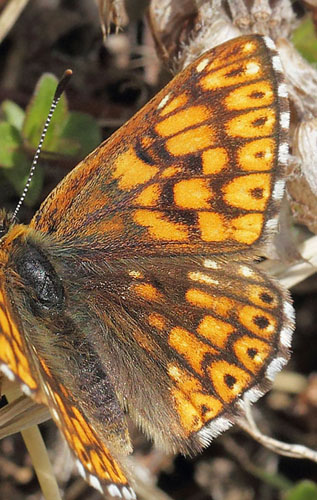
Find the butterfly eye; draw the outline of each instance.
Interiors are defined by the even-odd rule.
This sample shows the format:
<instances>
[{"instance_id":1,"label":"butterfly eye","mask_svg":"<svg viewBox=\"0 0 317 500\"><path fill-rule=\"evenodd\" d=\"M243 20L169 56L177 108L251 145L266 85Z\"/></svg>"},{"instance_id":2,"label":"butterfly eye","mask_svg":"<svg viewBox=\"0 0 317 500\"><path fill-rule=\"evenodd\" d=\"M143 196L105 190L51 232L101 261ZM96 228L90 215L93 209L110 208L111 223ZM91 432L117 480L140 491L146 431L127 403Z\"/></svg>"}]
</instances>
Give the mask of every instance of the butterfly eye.
<instances>
[{"instance_id":1,"label":"butterfly eye","mask_svg":"<svg viewBox=\"0 0 317 500\"><path fill-rule=\"evenodd\" d=\"M53 267L45 255L37 248L28 243L25 250L17 259L17 270L19 274L28 288L30 293L30 300L33 301L33 309L38 313L44 312L54 314L62 311L64 304L64 290L61 281Z\"/></svg>"}]
</instances>

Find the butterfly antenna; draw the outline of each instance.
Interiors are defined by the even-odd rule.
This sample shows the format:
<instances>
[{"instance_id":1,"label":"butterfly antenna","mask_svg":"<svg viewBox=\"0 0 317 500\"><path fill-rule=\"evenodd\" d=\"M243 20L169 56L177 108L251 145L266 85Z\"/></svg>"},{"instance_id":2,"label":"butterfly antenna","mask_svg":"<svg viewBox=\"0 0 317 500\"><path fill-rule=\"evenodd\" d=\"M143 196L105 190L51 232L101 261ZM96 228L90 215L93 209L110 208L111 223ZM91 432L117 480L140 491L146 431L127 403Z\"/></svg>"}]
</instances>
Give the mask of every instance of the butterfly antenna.
<instances>
[{"instance_id":1,"label":"butterfly antenna","mask_svg":"<svg viewBox=\"0 0 317 500\"><path fill-rule=\"evenodd\" d=\"M37 149L36 149L27 180L21 196L13 214L13 219L15 220L28 192L31 181L35 171L46 134L48 128L54 112L62 94L66 87L72 75L72 70L67 69L64 73L58 84L51 104L50 109L43 128Z\"/></svg>"}]
</instances>

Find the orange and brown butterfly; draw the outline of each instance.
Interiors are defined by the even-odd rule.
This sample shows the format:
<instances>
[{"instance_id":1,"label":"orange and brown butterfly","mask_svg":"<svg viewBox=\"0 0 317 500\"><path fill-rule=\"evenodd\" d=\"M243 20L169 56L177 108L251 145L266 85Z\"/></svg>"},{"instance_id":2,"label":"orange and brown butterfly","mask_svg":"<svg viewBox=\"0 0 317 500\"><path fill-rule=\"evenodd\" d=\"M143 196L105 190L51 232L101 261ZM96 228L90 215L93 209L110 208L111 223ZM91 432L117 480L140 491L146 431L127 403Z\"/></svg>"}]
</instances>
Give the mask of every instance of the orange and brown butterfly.
<instances>
[{"instance_id":1,"label":"orange and brown butterfly","mask_svg":"<svg viewBox=\"0 0 317 500\"><path fill-rule=\"evenodd\" d=\"M76 167L47 198L28 226L19 224L3 212L1 219L0 268L0 369L8 378L19 382L25 393L48 407L71 448L82 476L108 497L134 499L124 458L132 451L125 415L126 411L156 444L167 450L195 454L234 422L243 410L245 401L254 402L268 390L275 375L288 360L293 323L293 311L288 294L276 281L261 272L254 263L263 245L277 226L276 218L284 188L284 168L287 162L289 114L286 89L279 60L271 40L257 36L245 36L230 41L206 53L172 81L131 120Z\"/></svg>"}]
</instances>

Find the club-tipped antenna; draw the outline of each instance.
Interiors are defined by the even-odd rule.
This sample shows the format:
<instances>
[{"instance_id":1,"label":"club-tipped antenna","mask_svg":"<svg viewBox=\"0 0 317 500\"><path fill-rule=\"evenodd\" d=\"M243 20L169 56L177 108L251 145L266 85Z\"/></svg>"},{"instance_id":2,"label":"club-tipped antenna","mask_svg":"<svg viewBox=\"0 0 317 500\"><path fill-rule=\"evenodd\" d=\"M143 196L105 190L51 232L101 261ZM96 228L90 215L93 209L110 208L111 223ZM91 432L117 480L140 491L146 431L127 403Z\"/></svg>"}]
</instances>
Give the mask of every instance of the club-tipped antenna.
<instances>
[{"instance_id":1,"label":"club-tipped antenna","mask_svg":"<svg viewBox=\"0 0 317 500\"><path fill-rule=\"evenodd\" d=\"M38 146L34 155L27 180L21 196L13 214L13 219L15 220L28 192L31 181L35 171L46 134L48 128L54 112L62 94L66 87L72 75L72 69L67 69L64 73L58 84L51 104L50 109L43 128Z\"/></svg>"}]
</instances>

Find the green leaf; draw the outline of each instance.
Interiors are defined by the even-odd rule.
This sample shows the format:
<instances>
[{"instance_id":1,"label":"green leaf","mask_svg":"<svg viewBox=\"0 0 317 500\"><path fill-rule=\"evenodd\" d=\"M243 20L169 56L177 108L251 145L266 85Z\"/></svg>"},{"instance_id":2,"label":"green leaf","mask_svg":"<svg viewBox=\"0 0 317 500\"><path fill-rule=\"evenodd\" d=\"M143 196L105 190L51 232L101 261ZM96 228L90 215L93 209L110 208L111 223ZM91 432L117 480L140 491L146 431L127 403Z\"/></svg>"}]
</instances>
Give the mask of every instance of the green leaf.
<instances>
[{"instance_id":1,"label":"green leaf","mask_svg":"<svg viewBox=\"0 0 317 500\"><path fill-rule=\"evenodd\" d=\"M1 107L1 113L5 120L6 121L8 122L17 129L21 131L25 116L25 114L22 108L20 108L17 104L12 101L8 100L6 100L2 102Z\"/></svg>"},{"instance_id":2,"label":"green leaf","mask_svg":"<svg viewBox=\"0 0 317 500\"><path fill-rule=\"evenodd\" d=\"M0 125L0 167L2 167L2 172L13 187L19 196L21 195L28 177L31 164L30 160L24 152L22 144L22 139L16 127L7 122L2 122ZM38 199L42 189L44 172L43 174L43 168L38 167L34 175L27 195L24 203L29 206L33 206Z\"/></svg>"},{"instance_id":3,"label":"green leaf","mask_svg":"<svg viewBox=\"0 0 317 500\"><path fill-rule=\"evenodd\" d=\"M23 137L29 145L35 149L38 145L40 138L56 88L58 81L54 75L48 74L44 74L37 83L34 94L27 108L22 133ZM64 93L60 99L55 111L46 135L43 146L43 150L53 152L61 153L58 143L58 139L64 127L68 112L68 107Z\"/></svg>"},{"instance_id":4,"label":"green leaf","mask_svg":"<svg viewBox=\"0 0 317 500\"><path fill-rule=\"evenodd\" d=\"M37 83L33 96L27 108L26 113L14 103L10 101L5 101L0 108L2 115L6 121L0 123L0 166L4 167L2 170L4 175L20 196L23 190L29 173L31 161L24 150L36 149L39 143L40 138L58 82L54 75L44 74ZM68 155L80 158L85 156L98 146L102 139L100 129L95 119L86 114L77 112L69 113L65 96L62 95L53 116L44 141L42 158L45 158L45 152L56 153L60 155ZM42 188L44 173L43 168L38 166L32 179L25 203L32 206L37 200Z\"/></svg>"},{"instance_id":5,"label":"green leaf","mask_svg":"<svg viewBox=\"0 0 317 500\"><path fill-rule=\"evenodd\" d=\"M317 484L313 483L312 481L304 480L297 484L290 490L286 493L285 500L316 500L317 498Z\"/></svg>"},{"instance_id":6,"label":"green leaf","mask_svg":"<svg viewBox=\"0 0 317 500\"><path fill-rule=\"evenodd\" d=\"M102 139L101 130L94 118L84 113L76 112L71 112L68 117L61 135L59 143L61 151L65 154L81 157L84 157L99 145Z\"/></svg>"},{"instance_id":7,"label":"green leaf","mask_svg":"<svg viewBox=\"0 0 317 500\"><path fill-rule=\"evenodd\" d=\"M19 152L19 161L15 164L14 168L8 169L3 169L3 173L15 190L19 196L21 195L25 186L29 173L31 164L29 159L23 152ZM34 174L26 197L24 203L28 206L33 206L37 201L42 191L43 184L44 172L43 168L38 166Z\"/></svg>"},{"instance_id":8,"label":"green leaf","mask_svg":"<svg viewBox=\"0 0 317 500\"><path fill-rule=\"evenodd\" d=\"M7 122L2 122L0 125L0 166L9 169L14 167L21 159L24 155L22 148L22 140L20 135L18 131L14 126Z\"/></svg>"},{"instance_id":9,"label":"green leaf","mask_svg":"<svg viewBox=\"0 0 317 500\"><path fill-rule=\"evenodd\" d=\"M311 17L307 17L293 34L293 42L295 46L304 58L305 57L310 63L316 62L317 58L317 40L314 28L314 25Z\"/></svg>"}]
</instances>

